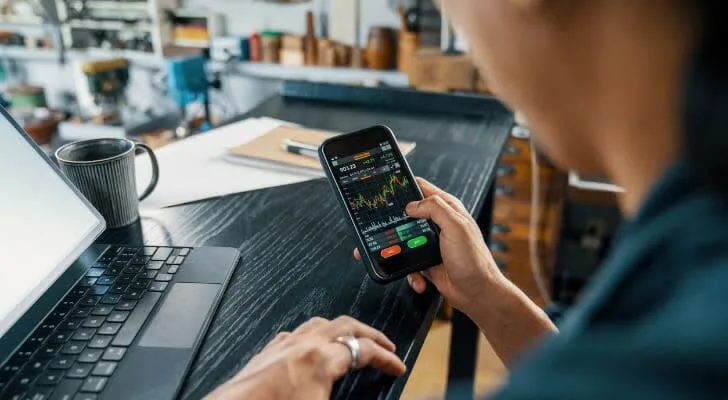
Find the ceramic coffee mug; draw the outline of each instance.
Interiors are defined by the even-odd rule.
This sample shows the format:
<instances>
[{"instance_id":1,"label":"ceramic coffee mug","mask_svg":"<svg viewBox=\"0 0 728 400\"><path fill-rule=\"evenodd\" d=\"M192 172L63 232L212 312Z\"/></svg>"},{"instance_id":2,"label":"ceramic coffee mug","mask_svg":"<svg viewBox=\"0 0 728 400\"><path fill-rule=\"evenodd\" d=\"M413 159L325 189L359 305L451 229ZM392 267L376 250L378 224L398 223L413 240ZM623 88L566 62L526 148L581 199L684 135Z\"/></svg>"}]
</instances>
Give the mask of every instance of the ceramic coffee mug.
<instances>
[{"instance_id":1,"label":"ceramic coffee mug","mask_svg":"<svg viewBox=\"0 0 728 400\"><path fill-rule=\"evenodd\" d=\"M151 194L156 186L159 175L158 163L153 151L147 145L120 138L105 138L80 141L68 144L57 150L55 155L61 169L105 219L108 228L116 228L129 225L139 219L139 202ZM147 188L139 195L136 188L135 155L140 150L148 153L152 163L152 179Z\"/></svg>"}]
</instances>

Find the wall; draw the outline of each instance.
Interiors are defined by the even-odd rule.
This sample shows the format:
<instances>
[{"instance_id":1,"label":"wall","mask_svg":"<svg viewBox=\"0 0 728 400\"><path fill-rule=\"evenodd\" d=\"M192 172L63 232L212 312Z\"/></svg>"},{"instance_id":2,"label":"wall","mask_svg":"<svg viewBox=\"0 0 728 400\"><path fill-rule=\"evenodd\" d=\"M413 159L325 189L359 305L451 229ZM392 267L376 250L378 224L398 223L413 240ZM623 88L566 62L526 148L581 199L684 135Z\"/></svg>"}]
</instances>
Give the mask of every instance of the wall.
<instances>
[{"instance_id":1,"label":"wall","mask_svg":"<svg viewBox=\"0 0 728 400\"><path fill-rule=\"evenodd\" d=\"M305 12L311 10L318 14L327 8L329 0L313 0L307 3L288 5L278 5L249 0L185 0L186 7L195 8L207 5L214 11L225 15L227 32L233 35L246 36L257 30L267 29L301 33L305 31ZM214 99L218 109L233 109L239 113L244 112L258 104L262 100L274 93L279 83L273 80L263 80L239 76L225 76L223 80L225 96L218 96ZM23 63L27 71L28 82L44 86L51 106L58 106L62 100L60 94L64 91L76 92L71 65L62 65L47 61L27 61ZM128 91L129 102L141 108L155 108L162 104L168 104L153 89L151 83L157 73L148 70L134 68L131 77L132 82ZM369 28L374 25L397 26L397 15L388 6L388 0L360 0L360 43L365 43Z\"/></svg>"}]
</instances>

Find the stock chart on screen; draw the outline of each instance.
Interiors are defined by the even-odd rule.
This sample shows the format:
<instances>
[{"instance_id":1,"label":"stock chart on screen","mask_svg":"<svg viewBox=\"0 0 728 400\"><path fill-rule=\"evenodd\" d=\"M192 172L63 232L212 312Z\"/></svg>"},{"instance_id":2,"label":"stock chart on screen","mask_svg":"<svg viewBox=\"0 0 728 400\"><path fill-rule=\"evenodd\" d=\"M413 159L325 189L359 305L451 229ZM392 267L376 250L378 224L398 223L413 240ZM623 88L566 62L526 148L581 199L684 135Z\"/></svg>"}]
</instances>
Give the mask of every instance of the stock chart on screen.
<instances>
[{"instance_id":1,"label":"stock chart on screen","mask_svg":"<svg viewBox=\"0 0 728 400\"><path fill-rule=\"evenodd\" d=\"M383 142L376 148L346 157L337 157L331 160L346 200L358 227L364 237L370 252L378 255L382 260L425 245L428 241L428 237L432 232L427 221L413 219L407 216L404 210L409 202L419 199L415 184L411 181L397 157L389 142Z\"/></svg>"}]
</instances>

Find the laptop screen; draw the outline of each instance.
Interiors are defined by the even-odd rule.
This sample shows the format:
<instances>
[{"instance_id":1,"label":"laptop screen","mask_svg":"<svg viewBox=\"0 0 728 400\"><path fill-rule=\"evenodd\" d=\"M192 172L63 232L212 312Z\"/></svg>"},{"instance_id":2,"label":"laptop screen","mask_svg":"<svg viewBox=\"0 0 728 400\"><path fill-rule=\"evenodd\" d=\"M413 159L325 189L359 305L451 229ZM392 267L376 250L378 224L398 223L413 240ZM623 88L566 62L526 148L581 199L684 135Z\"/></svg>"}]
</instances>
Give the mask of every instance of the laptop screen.
<instances>
[{"instance_id":1,"label":"laptop screen","mask_svg":"<svg viewBox=\"0 0 728 400\"><path fill-rule=\"evenodd\" d=\"M93 241L103 229L104 223L98 214L60 174L57 170L24 133L19 132L4 110L0 111L0 203L0 339Z\"/></svg>"}]
</instances>

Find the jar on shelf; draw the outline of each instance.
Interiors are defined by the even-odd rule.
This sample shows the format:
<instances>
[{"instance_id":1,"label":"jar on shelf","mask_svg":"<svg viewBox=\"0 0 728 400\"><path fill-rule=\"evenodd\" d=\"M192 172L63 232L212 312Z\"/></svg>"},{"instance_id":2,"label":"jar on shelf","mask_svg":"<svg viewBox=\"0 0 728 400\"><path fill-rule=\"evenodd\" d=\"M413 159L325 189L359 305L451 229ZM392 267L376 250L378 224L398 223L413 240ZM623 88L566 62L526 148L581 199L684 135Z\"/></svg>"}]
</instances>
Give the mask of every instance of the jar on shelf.
<instances>
[{"instance_id":1,"label":"jar on shelf","mask_svg":"<svg viewBox=\"0 0 728 400\"><path fill-rule=\"evenodd\" d=\"M280 53L282 42L282 38L281 33L277 32L269 31L265 31L261 33L261 40L262 54L261 61L267 63L280 63Z\"/></svg>"}]
</instances>

